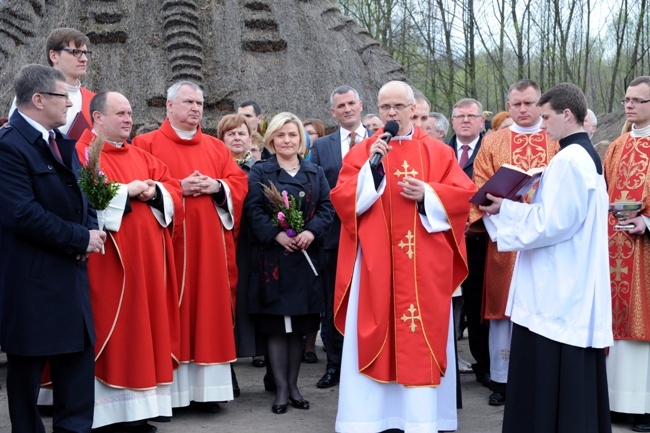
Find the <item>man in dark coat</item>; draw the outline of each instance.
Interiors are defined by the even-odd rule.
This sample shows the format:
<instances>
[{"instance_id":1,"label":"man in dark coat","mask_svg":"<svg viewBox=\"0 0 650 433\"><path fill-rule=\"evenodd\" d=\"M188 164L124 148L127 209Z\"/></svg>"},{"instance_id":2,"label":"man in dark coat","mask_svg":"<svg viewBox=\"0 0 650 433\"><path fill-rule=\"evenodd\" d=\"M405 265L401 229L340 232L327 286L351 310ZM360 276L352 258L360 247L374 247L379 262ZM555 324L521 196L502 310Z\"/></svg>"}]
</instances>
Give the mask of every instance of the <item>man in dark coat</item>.
<instances>
[{"instance_id":1,"label":"man in dark coat","mask_svg":"<svg viewBox=\"0 0 650 433\"><path fill-rule=\"evenodd\" d=\"M484 272L487 243L486 233L466 232L466 243L469 273L467 278L462 285L462 289L464 306L467 317L468 335L470 351L476 362L471 366L476 375L477 381L487 386L490 380L490 358L488 342L488 327L481 323L481 306L483 295L483 288ZM471 178L473 174L473 164L482 142L483 134L483 109L481 103L475 99L465 98L456 103L452 111L452 125L455 135L450 139L449 144L454 150L463 171Z\"/></svg>"},{"instance_id":2,"label":"man in dark coat","mask_svg":"<svg viewBox=\"0 0 650 433\"><path fill-rule=\"evenodd\" d=\"M14 80L17 109L11 116L9 124L0 130L0 188L3 192L3 203L0 210L0 345L8 360L7 388L10 415L13 433L45 433L44 426L38 415L37 404L41 374L45 365L49 360L54 396L53 430L58 431L86 433L91 431L94 400L94 349L95 334L90 301L86 261L89 253L100 252L105 239L105 233L96 229L94 213L82 195L76 180L80 166L73 142L56 129L65 124L67 111L72 104L68 96L64 76L56 69L39 65L27 65L20 70Z\"/></svg>"},{"instance_id":3,"label":"man in dark coat","mask_svg":"<svg viewBox=\"0 0 650 433\"><path fill-rule=\"evenodd\" d=\"M322 167L325 173L330 189L336 185L344 156L356 143L372 135L372 131L367 130L361 123L362 102L357 91L349 86L340 86L333 91L330 97L331 113L341 127L332 133L316 140L311 152L311 162ZM325 324L326 336L327 364L325 373L316 385L320 388L327 388L337 385L339 381L343 338L333 325L333 315L334 287L337 264L338 249L341 226L340 219L336 216L325 236L325 243L326 269L324 278L326 309Z\"/></svg>"}]
</instances>

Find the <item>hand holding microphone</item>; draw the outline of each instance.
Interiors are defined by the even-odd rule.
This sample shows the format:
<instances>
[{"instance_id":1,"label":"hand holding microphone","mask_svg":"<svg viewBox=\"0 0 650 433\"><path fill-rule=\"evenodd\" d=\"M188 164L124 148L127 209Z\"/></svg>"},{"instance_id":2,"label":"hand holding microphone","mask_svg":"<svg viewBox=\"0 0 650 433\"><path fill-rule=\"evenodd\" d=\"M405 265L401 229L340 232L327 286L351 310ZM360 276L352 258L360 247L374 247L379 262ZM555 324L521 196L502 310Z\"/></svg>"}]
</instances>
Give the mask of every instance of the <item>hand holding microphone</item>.
<instances>
[{"instance_id":1,"label":"hand holding microphone","mask_svg":"<svg viewBox=\"0 0 650 433\"><path fill-rule=\"evenodd\" d=\"M377 140L371 148L371 153L373 153L370 163L371 168L376 170L383 157L390 149L389 143L393 136L397 134L399 130L399 126L398 122L394 120L391 120L386 123L384 127L383 140Z\"/></svg>"}]
</instances>

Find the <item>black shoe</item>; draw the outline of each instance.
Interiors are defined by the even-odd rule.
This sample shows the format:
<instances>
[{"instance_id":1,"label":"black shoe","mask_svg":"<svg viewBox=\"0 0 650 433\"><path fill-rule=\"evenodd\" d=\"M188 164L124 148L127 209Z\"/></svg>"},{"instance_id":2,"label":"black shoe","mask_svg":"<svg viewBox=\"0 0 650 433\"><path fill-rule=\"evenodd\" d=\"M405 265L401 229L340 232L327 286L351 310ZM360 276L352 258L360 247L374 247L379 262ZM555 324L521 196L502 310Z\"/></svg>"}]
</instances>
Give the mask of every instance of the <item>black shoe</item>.
<instances>
[{"instance_id":1,"label":"black shoe","mask_svg":"<svg viewBox=\"0 0 650 433\"><path fill-rule=\"evenodd\" d=\"M253 366L259 368L265 367L266 364L264 359L260 358L253 358L252 363Z\"/></svg>"},{"instance_id":2,"label":"black shoe","mask_svg":"<svg viewBox=\"0 0 650 433\"><path fill-rule=\"evenodd\" d=\"M142 422L137 422L127 422L123 423L122 427L124 431L132 433L155 433L158 429L157 427L149 424L146 421Z\"/></svg>"},{"instance_id":3,"label":"black shoe","mask_svg":"<svg viewBox=\"0 0 650 433\"><path fill-rule=\"evenodd\" d=\"M265 374L263 381L265 391L270 392L274 392L276 391L276 387L275 382L272 376L268 374Z\"/></svg>"},{"instance_id":4,"label":"black shoe","mask_svg":"<svg viewBox=\"0 0 650 433\"><path fill-rule=\"evenodd\" d=\"M311 407L309 401L302 399L304 400L295 400L290 397L289 397L288 401L292 406L293 407L297 409L307 410Z\"/></svg>"},{"instance_id":5,"label":"black shoe","mask_svg":"<svg viewBox=\"0 0 650 433\"><path fill-rule=\"evenodd\" d=\"M634 426L633 424L632 430L636 432L650 432L650 424L635 424Z\"/></svg>"},{"instance_id":6,"label":"black shoe","mask_svg":"<svg viewBox=\"0 0 650 433\"><path fill-rule=\"evenodd\" d=\"M202 402L190 401L190 407L195 410L199 412L208 413L217 413L221 411L220 405L216 402Z\"/></svg>"},{"instance_id":7,"label":"black shoe","mask_svg":"<svg viewBox=\"0 0 650 433\"><path fill-rule=\"evenodd\" d=\"M306 363L316 363L318 362L318 358L315 352L311 351L307 351L303 353L303 356L302 361Z\"/></svg>"},{"instance_id":8,"label":"black shoe","mask_svg":"<svg viewBox=\"0 0 650 433\"><path fill-rule=\"evenodd\" d=\"M232 382L233 396L236 398L240 396L240 389L234 369L233 365L231 363L231 376Z\"/></svg>"},{"instance_id":9,"label":"black shoe","mask_svg":"<svg viewBox=\"0 0 650 433\"><path fill-rule=\"evenodd\" d=\"M163 415L152 418L148 420L154 422L159 422L164 423L171 422L171 416L161 416Z\"/></svg>"},{"instance_id":10,"label":"black shoe","mask_svg":"<svg viewBox=\"0 0 650 433\"><path fill-rule=\"evenodd\" d=\"M335 386L339 383L340 373L338 368L331 366L327 366L326 372L318 382L317 385L318 388L327 388Z\"/></svg>"},{"instance_id":11,"label":"black shoe","mask_svg":"<svg viewBox=\"0 0 650 433\"><path fill-rule=\"evenodd\" d=\"M503 393L498 392L494 392L489 398L488 403L489 405L494 406L501 406L505 404L506 399L506 395Z\"/></svg>"},{"instance_id":12,"label":"black shoe","mask_svg":"<svg viewBox=\"0 0 650 433\"><path fill-rule=\"evenodd\" d=\"M272 407L271 409L273 413L278 414L283 414L287 412L287 410L288 404L286 403L284 404L276 405L272 405Z\"/></svg>"}]
</instances>

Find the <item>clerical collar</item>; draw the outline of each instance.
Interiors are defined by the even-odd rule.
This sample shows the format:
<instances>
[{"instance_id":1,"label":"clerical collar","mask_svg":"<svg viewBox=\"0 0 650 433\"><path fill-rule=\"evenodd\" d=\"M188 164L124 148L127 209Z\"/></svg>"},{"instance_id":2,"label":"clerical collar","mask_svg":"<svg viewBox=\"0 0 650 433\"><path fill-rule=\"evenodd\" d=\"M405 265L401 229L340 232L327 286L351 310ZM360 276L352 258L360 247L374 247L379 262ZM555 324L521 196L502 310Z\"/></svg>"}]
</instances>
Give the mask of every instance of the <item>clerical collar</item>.
<instances>
[{"instance_id":1,"label":"clerical collar","mask_svg":"<svg viewBox=\"0 0 650 433\"><path fill-rule=\"evenodd\" d=\"M412 140L413 135L414 131L414 128L412 123L409 124L410 130L410 131L407 135L401 136L395 136L390 140L404 140L402 141Z\"/></svg>"},{"instance_id":2,"label":"clerical collar","mask_svg":"<svg viewBox=\"0 0 650 433\"><path fill-rule=\"evenodd\" d=\"M541 131L541 124L542 122L541 117L539 121L536 125L529 127L525 127L518 125L514 123L508 128L512 131L519 134L531 134L536 133Z\"/></svg>"},{"instance_id":3,"label":"clerical collar","mask_svg":"<svg viewBox=\"0 0 650 433\"><path fill-rule=\"evenodd\" d=\"M172 125L173 130L174 130L179 137L184 140L190 140L194 137L198 130L198 128L193 130L194 131L187 131L181 130L177 128Z\"/></svg>"},{"instance_id":4,"label":"clerical collar","mask_svg":"<svg viewBox=\"0 0 650 433\"><path fill-rule=\"evenodd\" d=\"M116 142L105 139L104 141L116 147L120 148L124 146L124 143L122 142ZM98 136L98 134L95 130L94 127L91 132L96 136Z\"/></svg>"},{"instance_id":5,"label":"clerical collar","mask_svg":"<svg viewBox=\"0 0 650 433\"><path fill-rule=\"evenodd\" d=\"M631 131L631 136L637 138L641 138L650 136L650 125L647 126L643 128L636 128L633 124Z\"/></svg>"}]
</instances>

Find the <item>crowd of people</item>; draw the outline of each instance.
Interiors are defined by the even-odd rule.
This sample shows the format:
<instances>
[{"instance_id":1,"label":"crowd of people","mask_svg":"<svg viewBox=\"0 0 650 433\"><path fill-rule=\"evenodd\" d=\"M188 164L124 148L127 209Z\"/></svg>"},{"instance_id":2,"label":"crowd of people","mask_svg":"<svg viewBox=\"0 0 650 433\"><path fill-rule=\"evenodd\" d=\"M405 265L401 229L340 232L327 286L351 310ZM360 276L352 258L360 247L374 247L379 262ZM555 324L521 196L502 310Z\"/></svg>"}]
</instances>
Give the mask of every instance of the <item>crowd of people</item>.
<instances>
[{"instance_id":1,"label":"crowd of people","mask_svg":"<svg viewBox=\"0 0 650 433\"><path fill-rule=\"evenodd\" d=\"M269 408L276 414L311 408L298 386L301 362L316 362L315 341L320 329L328 360L317 388L340 386L335 431L343 433L401 430L407 433L458 430L457 407L461 400L455 344L464 316L476 380L491 390L488 405L505 406L503 432L611 432L611 417L631 417L634 431L650 432L650 283L645 280L650 264L650 163L650 76L635 77L621 101L631 128L612 143L602 162L591 141L597 122L580 88L564 82L543 92L533 80L520 80L509 87L506 109L487 122L481 101L464 97L454 105L450 117L431 111L427 97L402 81L389 81L378 91L376 113L363 114L364 102L356 89L344 84L330 92L330 112L338 127L328 135L323 120L282 112L267 120L255 100L243 101L236 112L221 117L215 137L202 132L204 91L192 81L179 81L168 88L164 122L134 130L129 97L109 89L93 92L81 86L91 54L88 37L73 28L54 29L45 43L50 66L27 64L14 77L15 98L7 122L0 130L0 184L5 192L0 219L0 349L8 354L7 391L13 433L45 432L37 405L52 405L54 431L85 432L113 425L132 432L156 432L154 421L170 421L174 408L187 407L213 414L240 394L233 363L242 357L267 370L262 386L275 394ZM470 205L469 200L503 165L545 170L538 184L518 201L488 194L489 203ZM609 204L636 205L637 214L613 215ZM79 182L80 169L88 169L100 181L88 187Z\"/></svg>"}]
</instances>

